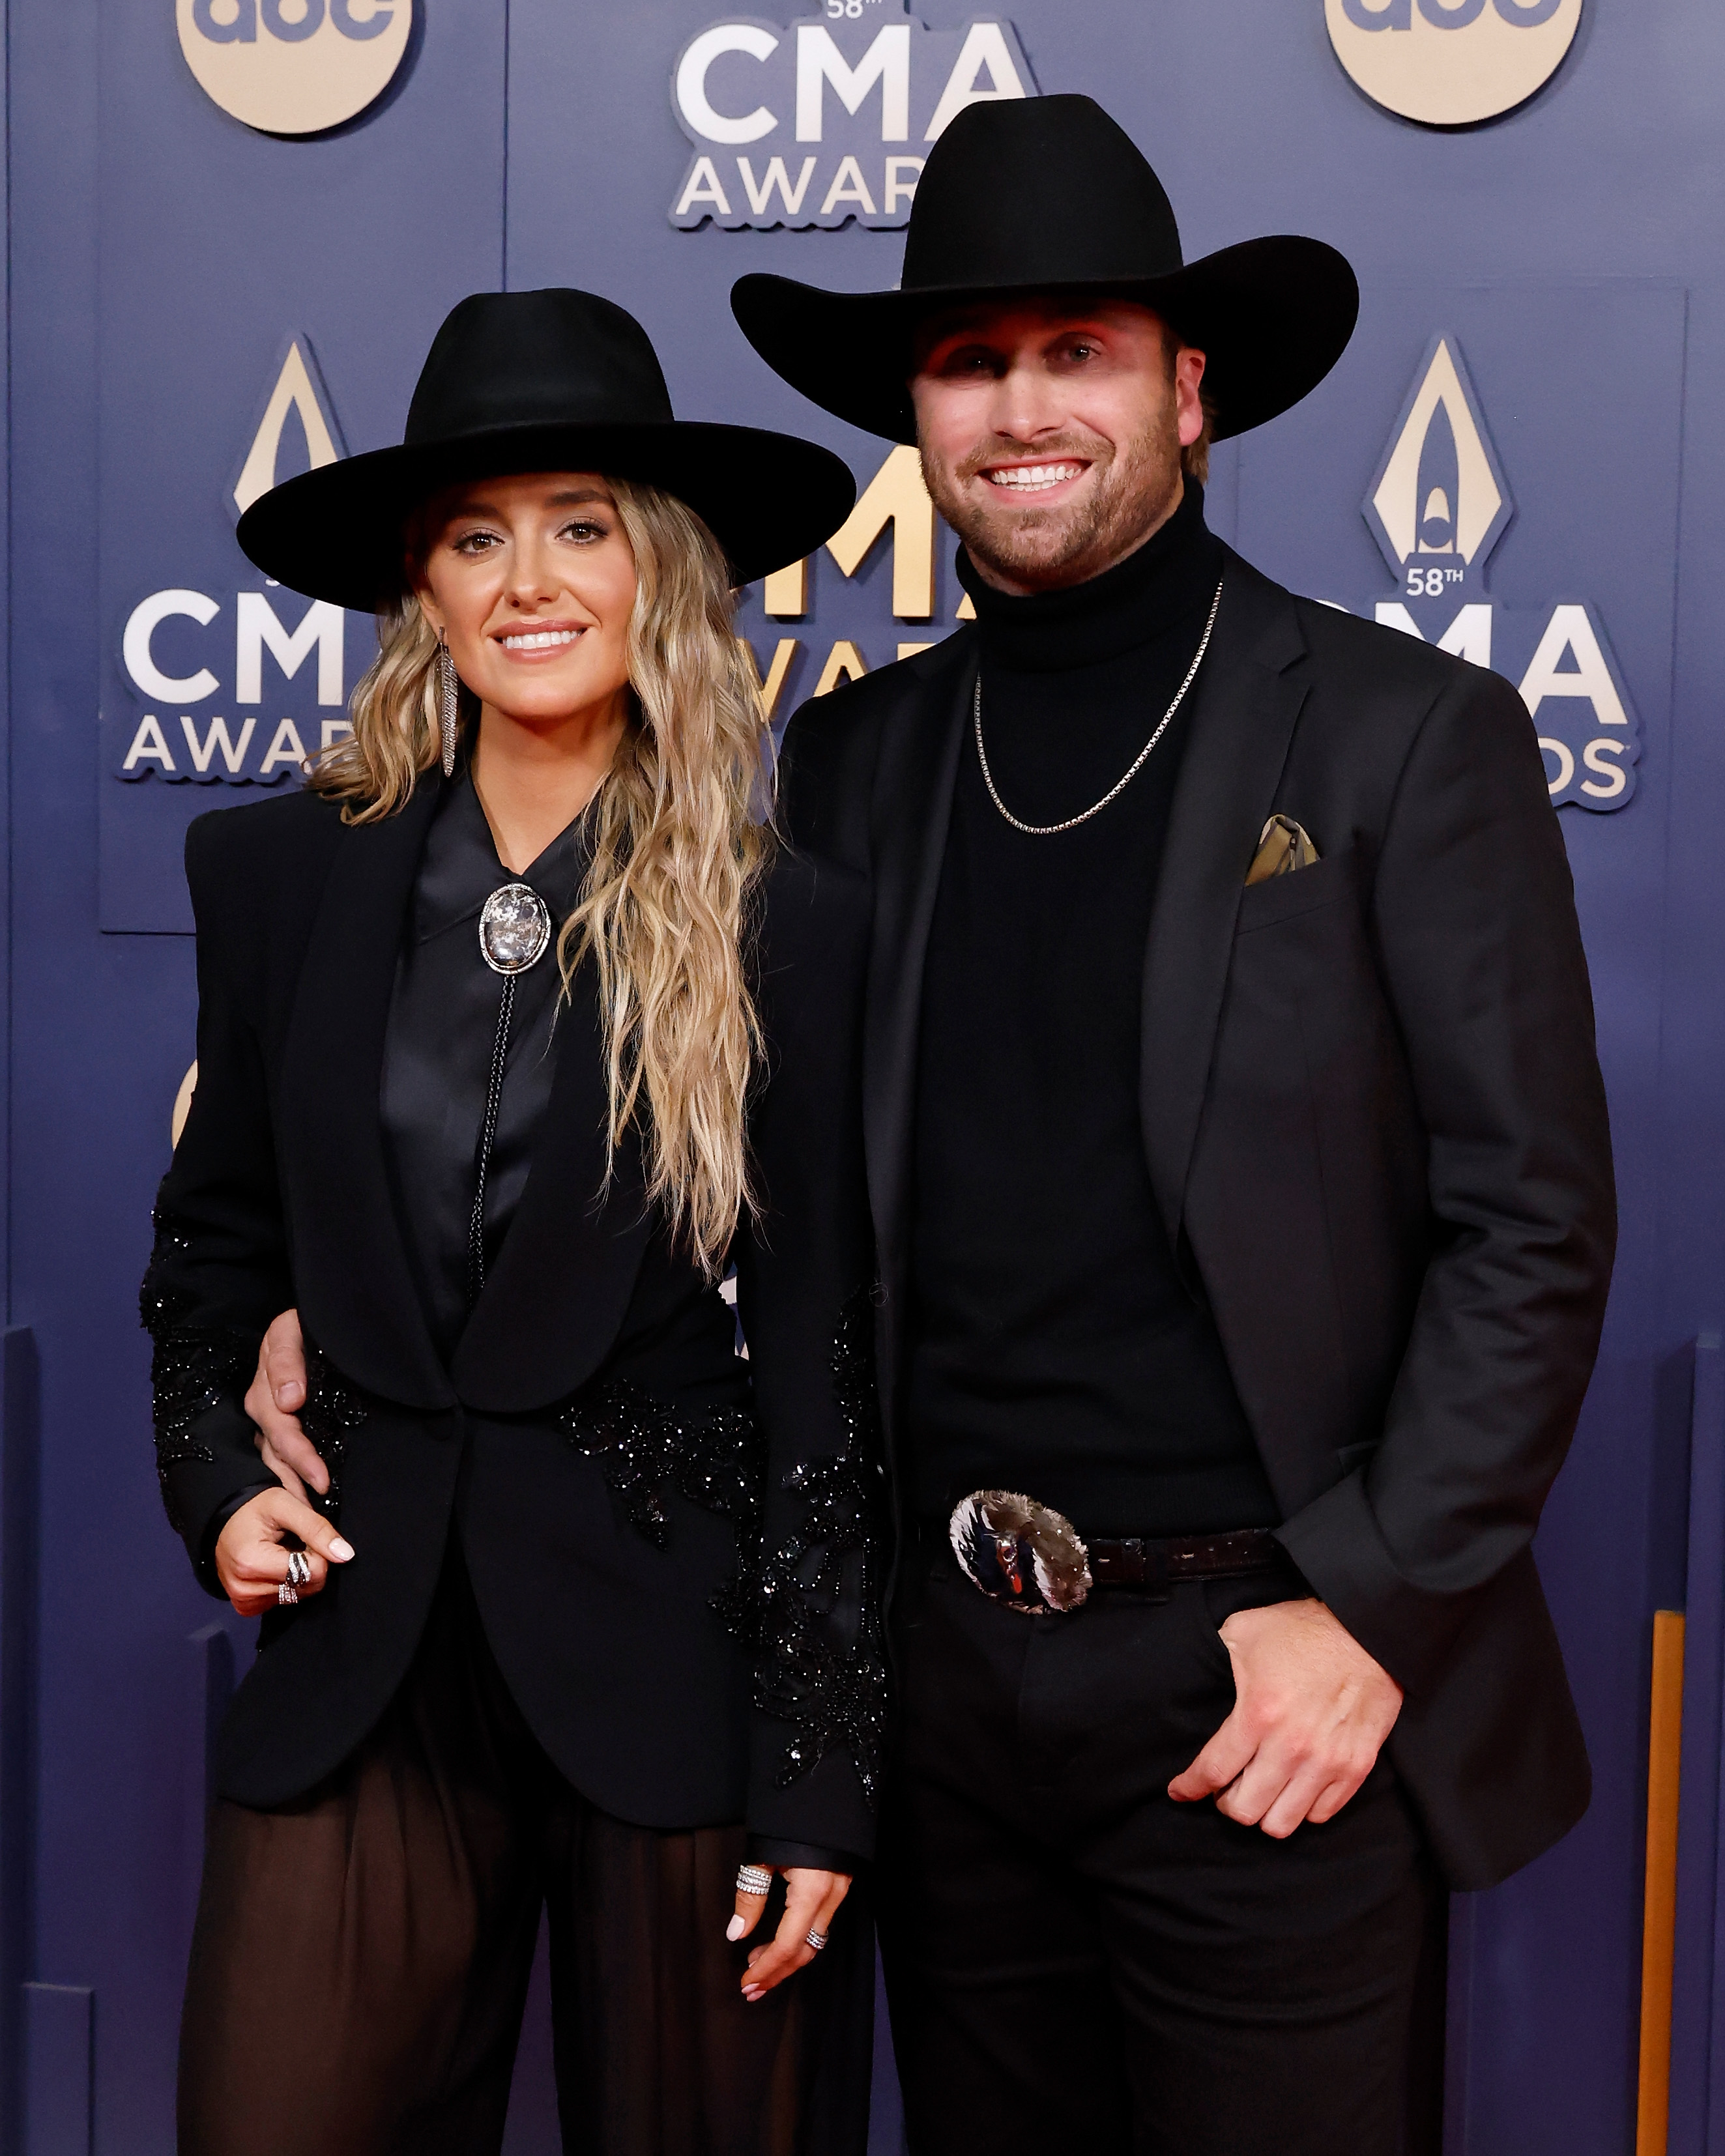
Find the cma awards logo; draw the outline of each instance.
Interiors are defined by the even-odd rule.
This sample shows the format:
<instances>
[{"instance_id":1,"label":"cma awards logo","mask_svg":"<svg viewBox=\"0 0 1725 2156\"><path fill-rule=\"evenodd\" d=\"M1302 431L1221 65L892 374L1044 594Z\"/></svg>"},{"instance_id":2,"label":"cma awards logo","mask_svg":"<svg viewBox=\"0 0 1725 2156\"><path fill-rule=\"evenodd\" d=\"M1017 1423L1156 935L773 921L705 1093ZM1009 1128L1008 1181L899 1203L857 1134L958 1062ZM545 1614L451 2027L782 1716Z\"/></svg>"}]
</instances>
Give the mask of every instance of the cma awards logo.
<instances>
[{"instance_id":1,"label":"cma awards logo","mask_svg":"<svg viewBox=\"0 0 1725 2156\"><path fill-rule=\"evenodd\" d=\"M221 597L187 585L154 590L130 608L121 638L121 665L137 709L117 775L133 782L153 774L172 783L274 785L300 772L308 756L351 731L345 718L345 614L330 602L303 603L267 582L265 587L227 591ZM297 334L287 339L253 434L229 490L229 507L236 516L291 471L331 464L347 453L308 339ZM224 631L219 620L231 603L231 619ZM219 696L226 709L209 709Z\"/></svg>"},{"instance_id":2,"label":"cma awards logo","mask_svg":"<svg viewBox=\"0 0 1725 2156\"><path fill-rule=\"evenodd\" d=\"M691 230L709 221L726 228L838 228L851 219L875 229L905 224L927 150L959 110L977 101L1036 95L1036 85L1012 25L999 19L974 20L961 31L935 32L886 0L825 0L824 13L781 30L750 18L711 23L684 45L671 71L672 110L696 148L669 208L672 225Z\"/></svg>"},{"instance_id":3,"label":"cma awards logo","mask_svg":"<svg viewBox=\"0 0 1725 2156\"><path fill-rule=\"evenodd\" d=\"M1466 126L1497 117L1527 100L1554 74L1572 45L1580 18L1583 0L1324 0L1332 49L1351 79L1373 100L1401 116L1432 126Z\"/></svg>"},{"instance_id":4,"label":"cma awards logo","mask_svg":"<svg viewBox=\"0 0 1725 2156\"><path fill-rule=\"evenodd\" d=\"M218 106L258 131L292 136L316 133L352 119L377 99L395 76L409 44L414 0L176 0L180 47L195 79Z\"/></svg>"},{"instance_id":5,"label":"cma awards logo","mask_svg":"<svg viewBox=\"0 0 1725 2156\"><path fill-rule=\"evenodd\" d=\"M1633 796L1640 736L1600 621L1587 603L1570 599L1530 617L1499 608L1485 590L1485 562L1512 517L1513 506L1455 338L1437 336L1421 363L1389 447L1363 506L1364 517L1399 583L1399 597L1375 603L1376 620L1516 680L1537 727L1553 802L1599 811L1621 809ZM1527 652L1518 669L1504 661Z\"/></svg>"}]
</instances>

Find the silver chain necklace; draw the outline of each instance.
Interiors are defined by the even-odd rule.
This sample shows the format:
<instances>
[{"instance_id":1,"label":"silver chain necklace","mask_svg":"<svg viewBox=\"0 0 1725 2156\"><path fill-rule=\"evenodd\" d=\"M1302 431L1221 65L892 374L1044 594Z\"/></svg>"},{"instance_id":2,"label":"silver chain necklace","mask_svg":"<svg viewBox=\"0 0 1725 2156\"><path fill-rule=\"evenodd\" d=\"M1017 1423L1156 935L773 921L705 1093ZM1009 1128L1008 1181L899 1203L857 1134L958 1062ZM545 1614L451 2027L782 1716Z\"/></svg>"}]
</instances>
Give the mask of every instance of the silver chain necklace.
<instances>
[{"instance_id":1,"label":"silver chain necklace","mask_svg":"<svg viewBox=\"0 0 1725 2156\"><path fill-rule=\"evenodd\" d=\"M1092 819L1119 796L1142 768L1179 709L1202 664L1214 627L1222 593L1222 584L1219 582L1201 640L1194 660L1171 704L1129 769L1105 795L1083 813L1053 824L1038 825L1022 821L1006 807L994 783L983 742L981 674L977 680L973 703L974 733L980 766L989 797L1003 818L1018 831L1030 835L1054 835L1070 829Z\"/></svg>"}]
</instances>

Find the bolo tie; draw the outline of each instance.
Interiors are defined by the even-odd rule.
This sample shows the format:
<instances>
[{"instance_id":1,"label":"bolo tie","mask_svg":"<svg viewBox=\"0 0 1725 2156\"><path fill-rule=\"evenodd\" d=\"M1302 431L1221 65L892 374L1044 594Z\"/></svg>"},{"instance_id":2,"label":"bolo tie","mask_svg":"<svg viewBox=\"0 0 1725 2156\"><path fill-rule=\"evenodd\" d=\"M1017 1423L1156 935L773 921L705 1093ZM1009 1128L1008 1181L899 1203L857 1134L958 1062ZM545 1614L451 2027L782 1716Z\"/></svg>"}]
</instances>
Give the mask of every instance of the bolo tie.
<instances>
[{"instance_id":1,"label":"bolo tie","mask_svg":"<svg viewBox=\"0 0 1725 2156\"><path fill-rule=\"evenodd\" d=\"M475 1194L470 1224L468 1255L469 1306L476 1304L485 1281L484 1224L487 1174L496 1132L506 1060L511 1028L516 977L531 968L543 957L551 940L552 919L545 901L530 885L513 880L492 892L480 912L478 932L481 956L493 972L502 977L503 987L490 1069L479 1152Z\"/></svg>"}]
</instances>

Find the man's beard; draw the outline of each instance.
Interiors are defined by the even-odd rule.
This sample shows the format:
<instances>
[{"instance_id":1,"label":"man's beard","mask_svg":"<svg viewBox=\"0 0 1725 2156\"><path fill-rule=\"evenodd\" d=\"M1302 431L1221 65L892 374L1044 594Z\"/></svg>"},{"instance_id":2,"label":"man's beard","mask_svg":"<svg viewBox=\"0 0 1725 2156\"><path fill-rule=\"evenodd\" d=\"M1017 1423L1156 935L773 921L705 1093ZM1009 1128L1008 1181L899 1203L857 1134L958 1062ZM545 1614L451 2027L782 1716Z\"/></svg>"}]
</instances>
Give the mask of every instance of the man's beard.
<instances>
[{"instance_id":1,"label":"man's beard","mask_svg":"<svg viewBox=\"0 0 1725 2156\"><path fill-rule=\"evenodd\" d=\"M1085 430L1069 431L1053 443L1024 444L1000 436L971 454L949 479L925 454L922 461L925 482L939 512L960 536L978 567L1017 583L1065 584L1085 581L1127 555L1165 518L1180 482L1180 448L1176 417L1171 408L1142 433L1117 445ZM1070 457L1091 465L1091 483L1081 501L1042 511L1007 495L997 507L964 490L986 465L1016 456L1043 461Z\"/></svg>"}]
</instances>

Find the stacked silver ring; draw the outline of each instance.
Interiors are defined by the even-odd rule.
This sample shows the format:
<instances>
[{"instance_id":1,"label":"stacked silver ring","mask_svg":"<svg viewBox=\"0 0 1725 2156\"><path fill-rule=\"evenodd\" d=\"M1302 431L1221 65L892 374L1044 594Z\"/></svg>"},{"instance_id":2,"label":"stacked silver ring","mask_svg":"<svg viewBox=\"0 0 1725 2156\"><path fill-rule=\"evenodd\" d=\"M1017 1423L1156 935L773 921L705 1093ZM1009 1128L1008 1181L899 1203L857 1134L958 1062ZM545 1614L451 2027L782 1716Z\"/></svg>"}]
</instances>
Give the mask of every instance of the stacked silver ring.
<instances>
[{"instance_id":1,"label":"stacked silver ring","mask_svg":"<svg viewBox=\"0 0 1725 2156\"><path fill-rule=\"evenodd\" d=\"M762 1897L768 1894L772 1883L773 1875L770 1869L745 1863L739 1867L736 1881L736 1892L744 1896Z\"/></svg>"},{"instance_id":2,"label":"stacked silver ring","mask_svg":"<svg viewBox=\"0 0 1725 2156\"><path fill-rule=\"evenodd\" d=\"M278 1588L278 1606L295 1605L298 1604L300 1598L297 1589L292 1584L284 1582Z\"/></svg>"},{"instance_id":3,"label":"stacked silver ring","mask_svg":"<svg viewBox=\"0 0 1725 2156\"><path fill-rule=\"evenodd\" d=\"M806 1943L817 1954L824 1950L828 1943L828 1935L810 1928L806 1936Z\"/></svg>"},{"instance_id":4,"label":"stacked silver ring","mask_svg":"<svg viewBox=\"0 0 1725 2156\"><path fill-rule=\"evenodd\" d=\"M278 1587L278 1605L284 1606L298 1604L300 1598L299 1589L311 1584L311 1568L308 1557L303 1550L289 1553L287 1578Z\"/></svg>"}]
</instances>

